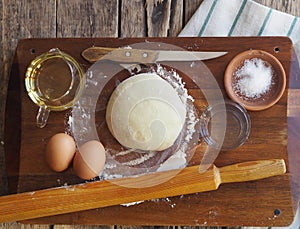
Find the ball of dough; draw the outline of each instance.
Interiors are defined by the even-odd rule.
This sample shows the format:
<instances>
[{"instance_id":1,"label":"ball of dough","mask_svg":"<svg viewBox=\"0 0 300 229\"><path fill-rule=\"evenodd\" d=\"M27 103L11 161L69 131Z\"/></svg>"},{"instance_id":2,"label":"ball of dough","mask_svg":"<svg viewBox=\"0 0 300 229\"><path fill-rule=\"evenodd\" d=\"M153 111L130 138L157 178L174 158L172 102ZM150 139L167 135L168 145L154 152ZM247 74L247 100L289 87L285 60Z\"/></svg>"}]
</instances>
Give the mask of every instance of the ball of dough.
<instances>
[{"instance_id":1,"label":"ball of dough","mask_svg":"<svg viewBox=\"0 0 300 229\"><path fill-rule=\"evenodd\" d=\"M181 100L177 92L170 84L155 73L143 73L131 77L123 81L114 91L111 96L107 106L106 116L106 120L110 131L120 144L126 147L135 149L161 151L173 145L182 130L186 116L186 107Z\"/></svg>"}]
</instances>

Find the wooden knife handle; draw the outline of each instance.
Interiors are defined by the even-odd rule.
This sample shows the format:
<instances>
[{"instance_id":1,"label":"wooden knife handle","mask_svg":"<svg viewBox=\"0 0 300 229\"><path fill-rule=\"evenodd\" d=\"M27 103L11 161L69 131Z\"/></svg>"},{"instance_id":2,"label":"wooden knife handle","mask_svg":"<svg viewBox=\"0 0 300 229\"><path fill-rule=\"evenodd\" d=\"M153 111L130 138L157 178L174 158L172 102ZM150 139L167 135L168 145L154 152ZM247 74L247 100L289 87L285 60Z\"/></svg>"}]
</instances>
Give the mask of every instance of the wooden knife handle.
<instances>
[{"instance_id":1,"label":"wooden knife handle","mask_svg":"<svg viewBox=\"0 0 300 229\"><path fill-rule=\"evenodd\" d=\"M154 63L157 58L158 53L157 51L147 50L133 49L129 48L120 48L100 47L92 47L85 49L81 54L83 58L91 63L93 63L101 59L105 59L124 63Z\"/></svg>"},{"instance_id":2,"label":"wooden knife handle","mask_svg":"<svg viewBox=\"0 0 300 229\"><path fill-rule=\"evenodd\" d=\"M223 167L219 169L213 166L204 173L199 173L199 166L193 166L185 168L181 170L174 170L143 175L135 177L115 179L113 182L107 181L101 181L57 188L48 189L5 196L0 197L0 222L5 222L23 220L61 214L103 207L133 202L188 194L213 190L216 190L221 183L236 182L240 182L260 179L282 174L286 172L284 160L277 159L268 160L249 162ZM164 182L158 184L152 183L159 180Z\"/></svg>"}]
</instances>

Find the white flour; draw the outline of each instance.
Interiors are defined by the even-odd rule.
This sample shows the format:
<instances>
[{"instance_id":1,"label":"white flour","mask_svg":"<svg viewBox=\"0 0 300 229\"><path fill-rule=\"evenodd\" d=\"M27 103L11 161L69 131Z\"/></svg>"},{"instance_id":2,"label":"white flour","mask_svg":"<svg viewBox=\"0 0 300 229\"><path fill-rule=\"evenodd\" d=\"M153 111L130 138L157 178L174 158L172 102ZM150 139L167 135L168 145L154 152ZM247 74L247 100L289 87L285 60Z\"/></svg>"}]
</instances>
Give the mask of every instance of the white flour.
<instances>
[{"instance_id":1,"label":"white flour","mask_svg":"<svg viewBox=\"0 0 300 229\"><path fill-rule=\"evenodd\" d=\"M194 100L192 96L189 95L187 89L185 88L185 84L179 74L174 70L168 70L164 67L158 64L151 68L150 71L154 71L173 86L186 108L187 112L185 125L181 135L182 135L179 142L177 142L179 146L172 153L168 158L163 160L163 162L150 169L146 168L138 168L133 166L141 165L157 155L157 152L141 152L138 157L121 163L115 160L116 157L120 157L124 158L128 155L135 152L135 149L125 149L118 152L110 152L109 146L106 147L107 155L107 159L103 171L99 175L100 179L108 180L116 178L120 178L128 176L134 176L144 174L150 172L178 169L185 167L187 163L187 157L186 152L189 148L194 135L196 132L195 127L199 120L198 119L193 104ZM90 122L91 114L87 112L84 111L80 112L82 117L77 121L78 117L69 116L65 124L68 132L73 129L74 122L82 122L80 125L82 134L88 134L89 127L87 126ZM141 68L135 67L135 70L141 70ZM132 74L137 74L133 72L129 71ZM76 109L85 109L79 107ZM164 154L164 151L158 153Z\"/></svg>"},{"instance_id":2,"label":"white flour","mask_svg":"<svg viewBox=\"0 0 300 229\"><path fill-rule=\"evenodd\" d=\"M189 95L184 83L182 79L179 75L175 70L168 71L161 65L157 64L156 69L151 71L154 71L160 76L172 85L175 90L176 90L182 101L186 105L187 109L186 126L184 130L183 138L180 143L180 147L166 160L162 163L158 165L156 171L163 171L183 168L187 165L186 151L193 136L195 132L195 127L198 121L197 117L193 108L193 104L194 100L192 96ZM111 179L118 178L126 176L142 174L149 172L147 169L143 169L131 168L133 166L139 165L144 163L156 155L156 152L149 152L145 154L141 153L139 158L135 158L130 161L120 164L113 159L107 161L104 169L101 174L99 174L102 179ZM124 156L131 153L136 150L132 149L126 149L116 153L115 156ZM132 74L137 74L130 70L128 71ZM125 174L121 174L124 170Z\"/></svg>"}]
</instances>

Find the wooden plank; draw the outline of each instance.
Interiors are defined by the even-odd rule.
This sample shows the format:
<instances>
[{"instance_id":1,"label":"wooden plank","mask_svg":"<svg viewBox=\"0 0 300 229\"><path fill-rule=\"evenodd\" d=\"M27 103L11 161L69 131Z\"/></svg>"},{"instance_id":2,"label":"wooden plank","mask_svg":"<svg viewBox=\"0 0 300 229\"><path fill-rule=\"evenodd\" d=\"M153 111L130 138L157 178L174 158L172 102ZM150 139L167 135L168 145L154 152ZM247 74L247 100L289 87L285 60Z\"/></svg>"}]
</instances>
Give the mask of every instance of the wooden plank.
<instances>
[{"instance_id":1,"label":"wooden plank","mask_svg":"<svg viewBox=\"0 0 300 229\"><path fill-rule=\"evenodd\" d=\"M35 224L29 225L28 223L28 225L15 222L12 222L8 223L1 223L0 226L1 229L52 229L51 225L39 225Z\"/></svg>"},{"instance_id":2,"label":"wooden plank","mask_svg":"<svg viewBox=\"0 0 300 229\"><path fill-rule=\"evenodd\" d=\"M118 37L118 0L99 1L87 0L82 1L82 0L67 1L63 0L57 0L57 37Z\"/></svg>"},{"instance_id":3,"label":"wooden plank","mask_svg":"<svg viewBox=\"0 0 300 229\"><path fill-rule=\"evenodd\" d=\"M136 1L128 0L122 0L121 3L121 7L120 16L121 18L119 26L120 32L120 37L145 37L146 35L146 28L145 1L143 0L134 0Z\"/></svg>"},{"instance_id":4,"label":"wooden plank","mask_svg":"<svg viewBox=\"0 0 300 229\"><path fill-rule=\"evenodd\" d=\"M171 8L170 23L170 27L169 31L168 36L173 37L177 36L179 34L183 27L183 0L175 0L171 1Z\"/></svg>"},{"instance_id":5,"label":"wooden plank","mask_svg":"<svg viewBox=\"0 0 300 229\"><path fill-rule=\"evenodd\" d=\"M255 190L252 185L243 184L231 186L224 186L217 192L198 195L190 195L183 198L171 198L170 202L162 200L158 202L149 201L139 205L129 207L117 206L48 218L37 219L29 222L48 223L78 224L83 222L87 224L118 224L122 223L143 225L147 222L163 225L166 219L165 214L169 215L168 219L174 220L173 224L195 224L195 219L201 224L224 223L221 225L248 224L250 219L248 213L235 218L233 214L225 217L226 212L235 211L226 209L234 204L239 211L243 208L241 204L255 207L251 214L260 214L253 216L257 224L257 218L262 217L262 212L266 211L269 206L261 206L261 202L254 205L253 201L241 200L236 201L232 198L226 199L226 195L235 196L235 190L238 189L247 196L256 196L258 192L262 202L266 198L272 198L267 202L281 207L282 215L274 221L269 221L269 216L258 223L271 224L279 224L291 217L283 214L288 214L290 206L287 202L291 199L283 197L288 194L288 190L284 191L278 191L277 198L273 199L275 188L274 184L279 182L281 188L289 188L282 183L289 183L288 177L282 177L283 180L273 179L255 183ZM62 174L54 174L49 171L40 158L34 159L40 163L31 164L35 161L28 158L35 158L42 155L43 147L49 136L63 127L64 114L58 113L51 114L47 131L34 128L35 106L26 95L22 97L24 107L28 108L22 116L24 121L22 142L23 147L21 163L23 164L21 174L23 176L20 190L36 189L44 184L59 185L57 181L58 177L62 185L71 178L73 174L72 169ZM273 107L263 112L251 113L254 130L251 134L251 138L244 146L237 150L229 153L224 153L216 162L218 166L250 160L273 157L281 157L283 152L286 152L286 123L277 121L286 114L286 105L287 93L285 93L280 102ZM288 74L290 65L289 61L291 48L288 40L282 38L263 38L230 38L199 39L196 43L202 45L194 46L195 41L189 38L183 38L177 39L173 38L155 39L146 38L147 41L160 41L170 43L187 49L191 48L199 50L221 50L227 47L228 54L220 59L206 61L207 66L216 76L221 87L223 71L231 58L246 48L253 47L273 52L274 43L282 43L281 53L274 53L282 62ZM89 39L61 39L57 40L27 40L23 41L19 51L21 72L25 71L26 66L31 58L26 51L31 47L42 47L46 50L51 47L54 43L82 61L79 54L90 43ZM141 41L146 39L93 39L93 43L98 46L104 45L114 47L122 46ZM187 221L179 221L184 219L176 217L183 208L193 205L197 210L184 215ZM269 128L268 134L262 140L259 127L264 120L270 120L264 127ZM209 211L218 212L217 216L207 219ZM239 39L239 46L230 45L234 39ZM219 198L223 204L214 204L214 201ZM266 115L269 119L261 119L260 115ZM276 145L273 141L274 137L279 141ZM271 156L269 145L273 145ZM118 219L114 217L115 212L118 212ZM157 209L166 213L162 215ZM217 210L211 205L218 206ZM249 39L253 43L246 43ZM34 146L34 150L27 149ZM192 208L183 211L190 211ZM156 216L153 218L153 211ZM186 66L190 70L190 65ZM282 133L277 136L277 132ZM186 84L190 87L191 83ZM200 208L204 205L205 209ZM137 213L140 217L136 218Z\"/></svg>"},{"instance_id":6,"label":"wooden plank","mask_svg":"<svg viewBox=\"0 0 300 229\"><path fill-rule=\"evenodd\" d=\"M300 8L299 0L278 1L270 0L255 0L257 1L267 5L268 6L276 7L278 9L283 11L290 12L296 15L300 16L299 14ZM5 39L4 37L3 42L3 48L5 47L9 50L10 56L7 56L8 59L12 60L12 56L15 46L11 46L12 40L10 39ZM43 5L44 6L39 9L30 11L32 15L34 18L36 14L39 14L41 8L42 10L47 8L47 11L52 10L52 7L49 8L48 1L43 1ZM16 44L16 40L20 38L22 36L16 35L21 33L18 30L14 31L16 28L15 26L10 28L9 27L5 30L11 33L13 30L16 36L12 36L13 40L14 40L14 44ZM6 24L7 19L8 20L15 20L17 24L20 23L25 23L17 16L15 17L17 18L10 17L8 18L4 18L3 24ZM15 0L8 1L2 0L0 1L4 5L14 4L19 2L21 1ZM6 87L8 76L8 74L3 75L4 81L2 81L2 77L0 82L0 86L1 88L2 84L4 82L3 87ZM189 4L198 4L197 2L203 1L201 0L194 0L192 1L185 1L186 5ZM4 98L2 92L3 94L2 88L1 90L0 97L0 101L4 101L6 96L6 92L4 90ZM194 7L190 12L192 13L188 14L190 13L185 13L185 18L189 18L188 15L190 15L191 16L194 11L198 7ZM0 106L0 113L4 114L4 110L2 110L2 106ZM3 120L4 119L0 119L0 127L2 123L3 125ZM10 64L8 63L5 68L10 68ZM0 145L0 155L1 153L1 149L4 146ZM34 4L37 4L39 1L34 1ZM41 33L45 32L47 30L42 30ZM36 37L40 36L39 34L35 34ZM3 186L0 185L2 191ZM36 20L37 23L39 23L39 20ZM54 1L49 2L53 4ZM6 227L9 228L15 228L13 227ZM55 21L55 18L53 18L53 21ZM3 165L2 167L0 163L1 168L3 168ZM15 15L20 15L21 14L17 14ZM84 12L80 13L84 14ZM80 16L84 17L84 15ZM33 8L35 7L30 6ZM3 31L0 30L2 33ZM1 137L0 140L2 140ZM51 21L50 19L49 22ZM0 162L1 164L1 159ZM1 114L0 117L1 118Z\"/></svg>"},{"instance_id":7,"label":"wooden plank","mask_svg":"<svg viewBox=\"0 0 300 229\"><path fill-rule=\"evenodd\" d=\"M3 26L3 30L4 38L5 42L3 46L4 72L4 76L6 80L9 78L9 74L12 64L14 51L17 45L18 39L26 37L55 37L55 30L56 26L55 19L55 0L48 1L46 8L43 1L28 0L23 0L14 2L10 1L7 1L5 7L3 7L3 16L5 20Z\"/></svg>"},{"instance_id":8,"label":"wooden plank","mask_svg":"<svg viewBox=\"0 0 300 229\"><path fill-rule=\"evenodd\" d=\"M26 225L14 222L10 222L12 223L4 223L0 224L0 228L3 229L51 229L51 226L49 225Z\"/></svg>"},{"instance_id":9,"label":"wooden plank","mask_svg":"<svg viewBox=\"0 0 300 229\"><path fill-rule=\"evenodd\" d=\"M94 225L76 225L75 228L78 229L115 229L115 227L114 226L110 226ZM54 226L50 229L74 229L74 225L52 225Z\"/></svg>"},{"instance_id":10,"label":"wooden plank","mask_svg":"<svg viewBox=\"0 0 300 229\"><path fill-rule=\"evenodd\" d=\"M185 1L184 19L184 24L186 24L198 8L203 1L204 0L195 0L191 1Z\"/></svg>"},{"instance_id":11,"label":"wooden plank","mask_svg":"<svg viewBox=\"0 0 300 229\"><path fill-rule=\"evenodd\" d=\"M17 227L18 228L21 229L51 229L51 225L30 225L18 224ZM16 229L16 228L12 228L12 229Z\"/></svg>"},{"instance_id":12,"label":"wooden plank","mask_svg":"<svg viewBox=\"0 0 300 229\"><path fill-rule=\"evenodd\" d=\"M164 0L166 1L158 0L146 0L147 18L148 36L151 37L164 37L168 36L168 31L170 27L171 4L171 0Z\"/></svg>"},{"instance_id":13,"label":"wooden plank","mask_svg":"<svg viewBox=\"0 0 300 229\"><path fill-rule=\"evenodd\" d=\"M147 35L150 37L163 37L168 36L172 37L178 35L182 28L183 22L183 0L172 0L174 1L168 0L163 1L161 0L146 0L147 21L148 33Z\"/></svg>"},{"instance_id":14,"label":"wooden plank","mask_svg":"<svg viewBox=\"0 0 300 229\"><path fill-rule=\"evenodd\" d=\"M279 1L270 0L253 0L259 3L277 10L291 14L296 16L300 16L300 1L298 0Z\"/></svg>"},{"instance_id":15,"label":"wooden plank","mask_svg":"<svg viewBox=\"0 0 300 229\"><path fill-rule=\"evenodd\" d=\"M4 113L5 111L4 107L6 95L6 88L8 83L9 75L12 64L15 49L20 38L31 37L55 37L56 24L55 21L55 0L44 1L40 0L36 0L6 1L2 0L0 3L1 12L1 17L3 16L0 30L2 35L1 38L2 49L0 54L1 58L0 62L1 66L0 87L0 125L1 129L0 138L1 139L0 152L2 154L4 141L3 136ZM50 229L50 225L27 225L27 226L16 223L7 223L5 224L0 224L0 227L4 229ZM0 155L0 165L1 169L6 169L2 162L4 155ZM5 185L0 184L1 193L6 192ZM3 176L4 173L0 172Z\"/></svg>"},{"instance_id":16,"label":"wooden plank","mask_svg":"<svg viewBox=\"0 0 300 229\"><path fill-rule=\"evenodd\" d=\"M204 173L199 173L199 167L198 165L176 170L152 173L134 177L114 179L113 182L107 181L91 182L86 184L82 184L52 189L39 190L27 193L22 193L0 197L0 208L2 215L0 221L5 222L15 220L23 220L32 219L36 217L42 217L74 212L111 206L160 198L164 198L217 190L221 184L245 182L259 180L285 174L286 172L286 165L284 159L272 159L266 160L252 161L230 165L218 168L214 165Z\"/></svg>"},{"instance_id":17,"label":"wooden plank","mask_svg":"<svg viewBox=\"0 0 300 229\"><path fill-rule=\"evenodd\" d=\"M8 193L7 186L7 177L5 168L6 168L5 164L4 145L4 122L3 122L5 115L5 106L6 102L4 98L6 98L7 89L8 83L7 84L8 79L7 74L4 74L4 54L3 49L1 49L0 54L0 107L0 188L0 195L3 195ZM0 42L2 48L4 43L3 37L4 36L0 36ZM0 12L3 12L3 1L0 1ZM3 28L3 23L2 23L0 25L0 34L2 34ZM0 19L1 23L3 20L3 14L0 14Z\"/></svg>"},{"instance_id":18,"label":"wooden plank","mask_svg":"<svg viewBox=\"0 0 300 229\"><path fill-rule=\"evenodd\" d=\"M54 0L48 1L49 7L45 7L42 1L28 1L24 0L15 2L11 1L1 1L1 7L3 7L3 14L1 14L3 21L1 30L3 35L1 39L3 38L2 44L1 62L3 67L1 69L1 97L0 101L1 113L1 120L4 120L6 90L15 49L17 45L18 39L25 37L55 37L55 24L52 19L55 14ZM5 144L3 136L3 122L0 123L1 131L0 137L1 141L1 150L3 150L3 145ZM4 156L0 158L2 163ZM0 167L4 169L5 165ZM7 185L3 185L2 187L7 187ZM0 174L5 174L4 172Z\"/></svg>"}]
</instances>

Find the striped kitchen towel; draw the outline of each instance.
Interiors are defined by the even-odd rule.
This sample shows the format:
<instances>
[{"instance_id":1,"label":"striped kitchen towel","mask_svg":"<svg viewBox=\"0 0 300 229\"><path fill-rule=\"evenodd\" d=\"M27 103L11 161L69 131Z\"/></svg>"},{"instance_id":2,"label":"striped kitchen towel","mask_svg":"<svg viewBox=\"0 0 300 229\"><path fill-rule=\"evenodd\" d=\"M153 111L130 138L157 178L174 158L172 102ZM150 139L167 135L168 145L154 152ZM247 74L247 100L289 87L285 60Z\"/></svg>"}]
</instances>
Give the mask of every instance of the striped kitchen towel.
<instances>
[{"instance_id":1,"label":"striped kitchen towel","mask_svg":"<svg viewBox=\"0 0 300 229\"><path fill-rule=\"evenodd\" d=\"M198 37L207 36L288 36L292 41L300 64L300 18L272 9L250 0L203 0L200 6L178 36L200 36ZM281 227L281 229L300 229L300 204L293 222L289 227ZM261 228L249 227L242 228L244 229L279 229L276 227L265 227Z\"/></svg>"},{"instance_id":2,"label":"striped kitchen towel","mask_svg":"<svg viewBox=\"0 0 300 229\"><path fill-rule=\"evenodd\" d=\"M300 18L272 9L250 0L204 0L200 6L181 32L178 36L288 36L292 41L298 57L299 62L300 64Z\"/></svg>"}]
</instances>

